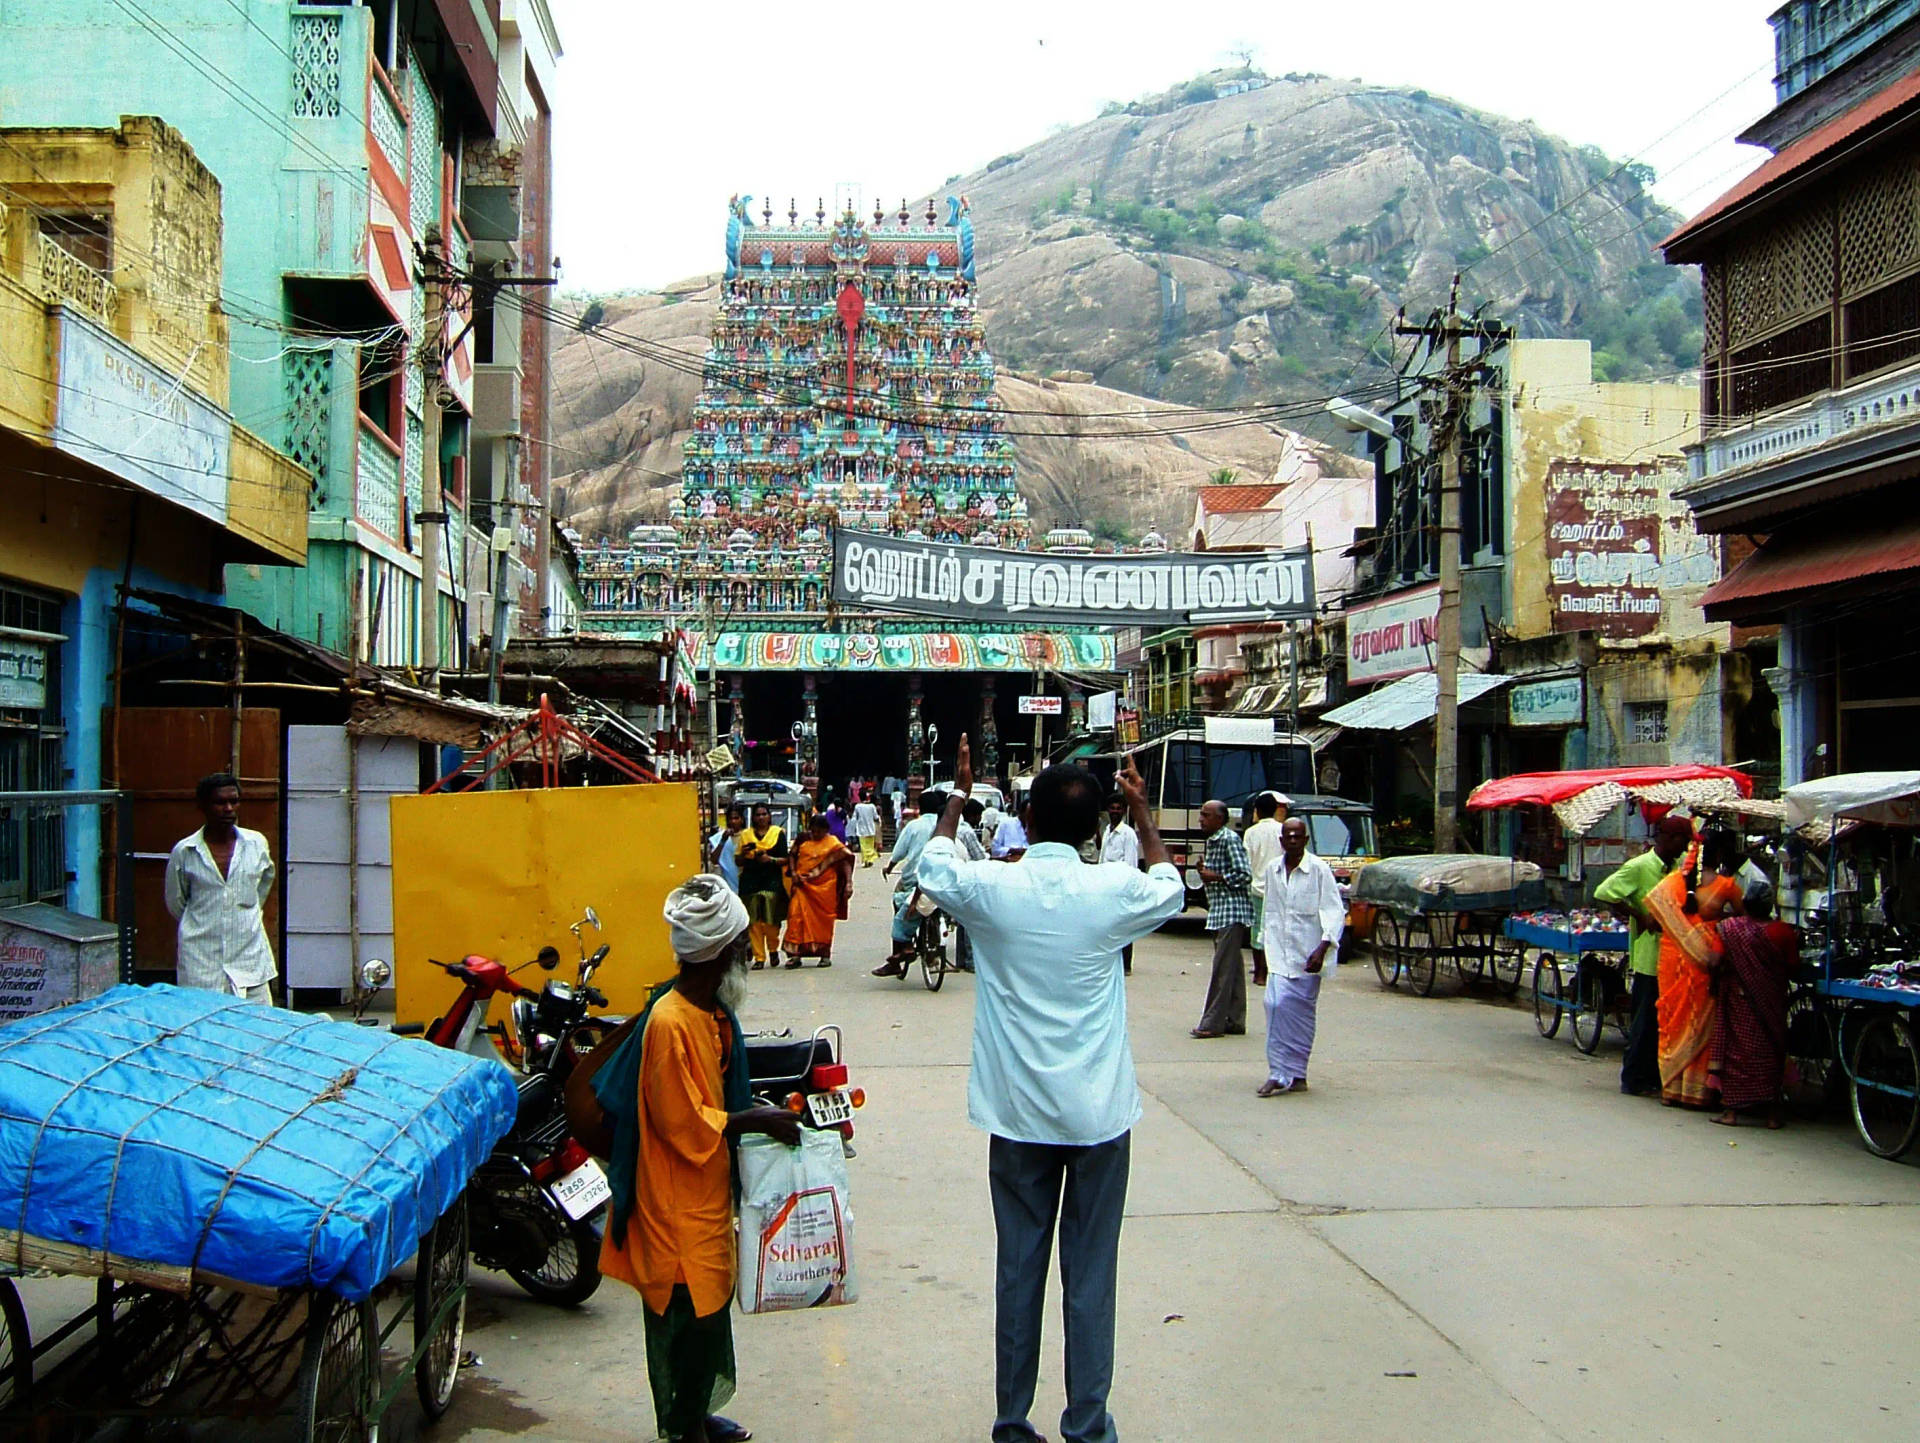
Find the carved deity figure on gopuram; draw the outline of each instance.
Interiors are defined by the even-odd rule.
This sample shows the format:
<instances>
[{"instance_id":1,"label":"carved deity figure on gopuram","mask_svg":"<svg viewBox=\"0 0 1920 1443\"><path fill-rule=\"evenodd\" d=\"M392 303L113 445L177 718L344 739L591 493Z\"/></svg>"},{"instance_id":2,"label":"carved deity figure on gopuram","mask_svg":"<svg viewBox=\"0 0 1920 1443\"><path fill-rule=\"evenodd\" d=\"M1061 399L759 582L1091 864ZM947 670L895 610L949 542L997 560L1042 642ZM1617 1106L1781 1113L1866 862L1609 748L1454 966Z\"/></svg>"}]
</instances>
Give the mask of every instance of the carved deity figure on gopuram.
<instances>
[{"instance_id":1,"label":"carved deity figure on gopuram","mask_svg":"<svg viewBox=\"0 0 1920 1443\"><path fill-rule=\"evenodd\" d=\"M670 616L692 630L708 622L813 626L828 613L831 527L1024 550L1031 540L1026 504L1016 488L1011 449L994 396L995 370L976 309L973 225L963 198L861 216L850 206L831 218L823 201L805 218L791 201L783 218L766 201L756 216L751 196L735 195L727 206L722 292L668 524L635 527L624 546L603 542L584 556L590 610Z\"/></svg>"}]
</instances>

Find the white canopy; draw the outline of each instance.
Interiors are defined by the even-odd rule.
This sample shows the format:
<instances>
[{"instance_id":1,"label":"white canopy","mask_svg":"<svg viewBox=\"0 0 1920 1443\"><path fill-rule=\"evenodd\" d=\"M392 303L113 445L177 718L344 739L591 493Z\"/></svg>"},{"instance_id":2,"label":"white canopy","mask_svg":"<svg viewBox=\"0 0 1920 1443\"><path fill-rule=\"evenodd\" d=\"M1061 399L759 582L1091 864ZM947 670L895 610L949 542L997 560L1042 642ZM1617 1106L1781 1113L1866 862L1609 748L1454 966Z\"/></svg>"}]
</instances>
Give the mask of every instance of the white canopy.
<instances>
[{"instance_id":1,"label":"white canopy","mask_svg":"<svg viewBox=\"0 0 1920 1443\"><path fill-rule=\"evenodd\" d=\"M1847 818L1888 825L1920 827L1920 771L1882 771L1844 774L1794 785L1784 792L1786 826L1790 828Z\"/></svg>"}]
</instances>

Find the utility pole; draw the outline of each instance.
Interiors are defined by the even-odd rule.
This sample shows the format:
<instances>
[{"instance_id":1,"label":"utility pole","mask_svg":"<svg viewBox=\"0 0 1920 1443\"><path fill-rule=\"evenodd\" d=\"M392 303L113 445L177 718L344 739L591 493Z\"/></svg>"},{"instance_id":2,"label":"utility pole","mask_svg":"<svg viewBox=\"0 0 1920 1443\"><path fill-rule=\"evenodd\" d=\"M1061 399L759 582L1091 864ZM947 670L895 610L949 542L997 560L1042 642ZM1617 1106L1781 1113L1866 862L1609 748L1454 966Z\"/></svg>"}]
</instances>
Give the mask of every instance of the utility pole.
<instances>
[{"instance_id":1,"label":"utility pole","mask_svg":"<svg viewBox=\"0 0 1920 1443\"><path fill-rule=\"evenodd\" d=\"M1440 451L1437 533L1439 598L1436 626L1435 792L1434 851L1441 853L1453 852L1457 842L1456 817L1459 799L1458 712L1458 679L1461 642L1460 601L1460 493L1463 450L1468 413L1469 387L1461 362L1461 340L1466 333L1486 339L1503 333L1462 317L1458 309L1460 277L1454 276L1446 311L1419 327L1396 326L1398 334L1425 336L1431 345L1446 343L1446 361L1443 376L1444 406L1434 439Z\"/></svg>"},{"instance_id":2,"label":"utility pole","mask_svg":"<svg viewBox=\"0 0 1920 1443\"><path fill-rule=\"evenodd\" d=\"M423 384L422 398L423 428L420 528L421 546L421 587L418 628L422 669L430 679L438 675L441 656L438 599L440 553L447 519L440 477L440 444L442 425L441 393L445 385L444 353L442 347L445 266L443 234L438 223L431 223L426 229L421 258L424 304L423 333L417 339Z\"/></svg>"}]
</instances>

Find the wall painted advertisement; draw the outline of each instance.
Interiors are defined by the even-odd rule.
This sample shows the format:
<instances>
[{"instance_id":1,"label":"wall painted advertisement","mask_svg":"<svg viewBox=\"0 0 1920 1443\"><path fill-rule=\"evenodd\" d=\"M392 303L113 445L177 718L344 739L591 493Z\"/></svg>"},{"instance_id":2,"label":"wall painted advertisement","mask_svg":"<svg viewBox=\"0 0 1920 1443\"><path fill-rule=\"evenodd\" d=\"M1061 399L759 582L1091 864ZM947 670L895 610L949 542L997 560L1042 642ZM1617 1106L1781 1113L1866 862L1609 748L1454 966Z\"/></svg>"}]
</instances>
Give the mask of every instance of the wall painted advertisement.
<instances>
[{"instance_id":1,"label":"wall painted advertisement","mask_svg":"<svg viewBox=\"0 0 1920 1443\"><path fill-rule=\"evenodd\" d=\"M1349 683L1360 684L1385 681L1432 669L1440 595L1438 584L1398 593L1366 606L1349 606L1346 612Z\"/></svg>"},{"instance_id":2,"label":"wall painted advertisement","mask_svg":"<svg viewBox=\"0 0 1920 1443\"><path fill-rule=\"evenodd\" d=\"M1720 574L1715 543L1697 534L1686 506L1671 499L1673 490L1685 481L1684 462L1674 459L1655 463L1613 464L1573 460L1554 461L1547 472L1546 517L1554 630L1590 630L1609 638L1639 637L1661 630L1663 606L1687 589L1709 587Z\"/></svg>"}]
</instances>

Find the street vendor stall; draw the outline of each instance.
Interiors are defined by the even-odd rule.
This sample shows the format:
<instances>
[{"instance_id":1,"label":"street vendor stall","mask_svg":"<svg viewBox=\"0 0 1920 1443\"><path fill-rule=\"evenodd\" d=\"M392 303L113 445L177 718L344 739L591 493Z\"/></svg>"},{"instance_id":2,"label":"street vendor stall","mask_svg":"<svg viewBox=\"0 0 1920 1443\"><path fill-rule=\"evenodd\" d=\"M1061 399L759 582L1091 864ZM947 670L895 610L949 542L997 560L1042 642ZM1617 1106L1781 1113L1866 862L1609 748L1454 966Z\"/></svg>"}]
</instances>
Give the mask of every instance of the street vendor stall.
<instances>
[{"instance_id":1,"label":"street vendor stall","mask_svg":"<svg viewBox=\"0 0 1920 1443\"><path fill-rule=\"evenodd\" d=\"M463 1196L469 1178L514 1121L518 1091L500 1064L363 1028L176 987L118 987L85 1002L0 1026L0 1327L0 1356L12 1357L0 1433L51 1438L102 1419L292 1418L302 1438L369 1439L408 1380L382 1381L380 1349L410 1318L412 1344L406 1366L429 1420L447 1408L459 1369L468 1249ZM98 1279L93 1306L37 1342L29 1339L13 1278L47 1273ZM375 1303L396 1295L402 1304L383 1325ZM417 1258L410 1286L392 1280L408 1258Z\"/></svg>"},{"instance_id":2,"label":"street vendor stall","mask_svg":"<svg viewBox=\"0 0 1920 1443\"><path fill-rule=\"evenodd\" d=\"M1625 1032L1629 1023L1629 934L1603 911L1580 907L1508 917L1503 933L1515 946L1536 948L1532 988L1536 1026L1544 1038L1557 1036L1563 1013L1571 1020L1573 1039L1582 1052L1593 1054L1609 1022ZM1751 797L1752 780L1738 769L1704 764L1526 773L1487 781L1470 792L1466 808L1480 811L1528 806L1549 808L1569 835L1581 837L1622 804L1633 803L1652 821L1681 804L1697 810Z\"/></svg>"},{"instance_id":3,"label":"street vendor stall","mask_svg":"<svg viewBox=\"0 0 1920 1443\"><path fill-rule=\"evenodd\" d=\"M1845 774L1799 784L1784 793L1786 827L1826 831L1826 891L1810 914L1809 940L1820 944L1819 974L1812 984L1827 1021L1834 1057L1845 1074L1853 1119L1864 1146L1880 1157L1897 1158L1920 1138L1920 1044L1916 1044L1916 1020L1920 1011L1920 803L1920 770Z\"/></svg>"},{"instance_id":4,"label":"street vendor stall","mask_svg":"<svg viewBox=\"0 0 1920 1443\"><path fill-rule=\"evenodd\" d=\"M1522 965L1520 950L1503 939L1500 920L1515 908L1539 906L1545 902L1544 878L1538 865L1508 858L1466 854L1430 854L1390 858L1369 864L1354 878L1352 899L1374 909L1373 952L1375 969L1383 986L1394 987L1403 971L1417 994L1431 996L1443 963L1450 964L1463 980L1488 978L1507 996L1518 990Z\"/></svg>"}]
</instances>

